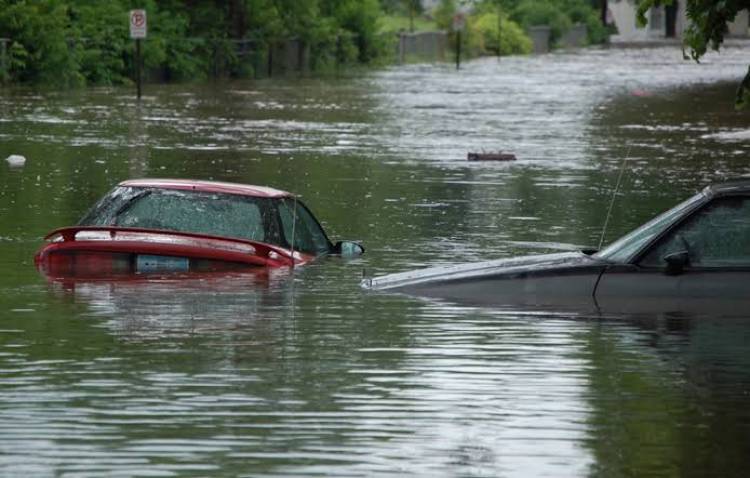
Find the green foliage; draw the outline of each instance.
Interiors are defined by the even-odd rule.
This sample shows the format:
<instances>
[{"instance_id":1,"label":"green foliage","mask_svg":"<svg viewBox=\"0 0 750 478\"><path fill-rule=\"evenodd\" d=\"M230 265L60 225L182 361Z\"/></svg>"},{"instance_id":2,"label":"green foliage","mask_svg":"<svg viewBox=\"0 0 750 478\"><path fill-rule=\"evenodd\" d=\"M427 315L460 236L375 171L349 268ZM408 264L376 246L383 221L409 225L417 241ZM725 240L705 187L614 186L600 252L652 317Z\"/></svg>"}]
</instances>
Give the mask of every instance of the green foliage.
<instances>
[{"instance_id":1,"label":"green foliage","mask_svg":"<svg viewBox=\"0 0 750 478\"><path fill-rule=\"evenodd\" d=\"M686 7L686 13L689 20L687 27L683 34L683 42L693 60L698 61L710 48L718 51L728 32L728 24L732 22L741 10L750 8L750 0L723 0L719 1L707 0L687 0ZM750 69L737 89L736 108L741 109L746 108L750 102ZM637 16L639 24L643 26L647 23L646 12L653 7L672 4L672 0L639 0Z\"/></svg>"},{"instance_id":2,"label":"green foliage","mask_svg":"<svg viewBox=\"0 0 750 478\"><path fill-rule=\"evenodd\" d=\"M21 71L25 68L29 53L27 51L19 42L12 42L7 53L8 57L7 61L8 63L7 67L8 71L7 73L15 71Z\"/></svg>"},{"instance_id":3,"label":"green foliage","mask_svg":"<svg viewBox=\"0 0 750 478\"><path fill-rule=\"evenodd\" d=\"M599 9L594 7L600 2L587 0L483 0L477 6L476 11L478 15L485 13L498 12L498 8L501 12L509 12L511 18L525 29L538 25L547 25L551 27L551 40L553 44L574 24L583 24L587 27L588 41L593 44L605 42L609 33L606 27L601 24Z\"/></svg>"},{"instance_id":4,"label":"green foliage","mask_svg":"<svg viewBox=\"0 0 750 478\"><path fill-rule=\"evenodd\" d=\"M737 91L735 103L736 108L741 110L747 108L750 104L750 68L749 68Z\"/></svg>"},{"instance_id":5,"label":"green foliage","mask_svg":"<svg viewBox=\"0 0 750 478\"><path fill-rule=\"evenodd\" d=\"M472 49L480 54L498 54L505 55L530 53L532 49L532 42L518 24L504 17L498 23L498 14L494 12L487 12L471 18L469 31L471 32L469 44ZM500 47L498 53L498 38Z\"/></svg>"},{"instance_id":6,"label":"green foliage","mask_svg":"<svg viewBox=\"0 0 750 478\"><path fill-rule=\"evenodd\" d=\"M550 36L551 45L555 45L561 37L572 25L571 21L561 8L550 0L524 0L511 12L511 18L527 30L530 26L546 25L551 28Z\"/></svg>"},{"instance_id":7,"label":"green foliage","mask_svg":"<svg viewBox=\"0 0 750 478\"><path fill-rule=\"evenodd\" d=\"M83 83L83 78L79 72L74 48L69 48L66 29L68 22L68 7L59 1L31 0L23 2L15 2L6 0L0 2L0 31L3 36L11 38L13 42L10 53L11 58L9 72L11 81L39 81L49 84L63 86L70 86Z\"/></svg>"},{"instance_id":8,"label":"green foliage","mask_svg":"<svg viewBox=\"0 0 750 478\"><path fill-rule=\"evenodd\" d=\"M108 2L102 5L96 6L92 4L71 5L68 12L70 20L70 27L67 33L69 39L77 39L74 44L74 53L78 61L79 73L87 82L106 85L119 84L126 81L125 71L125 52L130 46L127 18L128 12L120 5L115 2Z\"/></svg>"},{"instance_id":9,"label":"green foliage","mask_svg":"<svg viewBox=\"0 0 750 478\"><path fill-rule=\"evenodd\" d=\"M410 19L406 16L385 15L379 19L378 28L381 33L395 33L409 30L410 26ZM415 31L434 31L438 29L437 23L421 16L414 18L414 27Z\"/></svg>"},{"instance_id":10,"label":"green foliage","mask_svg":"<svg viewBox=\"0 0 750 478\"><path fill-rule=\"evenodd\" d=\"M328 0L321 3L328 4L333 17L346 34L340 36L344 49L355 54L358 61L364 63L374 60L382 51L383 46L378 35L377 22L382 13L378 0Z\"/></svg>"},{"instance_id":11,"label":"green foliage","mask_svg":"<svg viewBox=\"0 0 750 478\"><path fill-rule=\"evenodd\" d=\"M602 24L599 12L591 7L590 3L583 0L570 0L566 2L565 9L566 14L573 24L584 24L587 29L587 35L589 43L593 44L604 43L607 39L609 33L606 27Z\"/></svg>"},{"instance_id":12,"label":"green foliage","mask_svg":"<svg viewBox=\"0 0 750 478\"><path fill-rule=\"evenodd\" d=\"M191 0L109 0L105 2L86 0L0 0L0 37L10 38L6 59L7 78L12 82L73 86L88 84L110 85L128 83L134 71L134 42L129 38L128 13L131 8L145 8L148 16L148 38L142 41L143 63L147 74L168 80L202 79L215 74L245 74L254 69L238 57L238 41L251 50L256 63L264 62L270 50L281 41L297 39L308 45L312 65L376 62L389 46L378 30L378 20L383 14L378 0Z\"/></svg>"},{"instance_id":13,"label":"green foliage","mask_svg":"<svg viewBox=\"0 0 750 478\"><path fill-rule=\"evenodd\" d=\"M421 14L424 13L421 0L379 0L384 12L393 15L404 15L408 17L411 12L415 14Z\"/></svg>"},{"instance_id":14,"label":"green foliage","mask_svg":"<svg viewBox=\"0 0 750 478\"><path fill-rule=\"evenodd\" d=\"M439 28L445 30L452 30L452 20L457 10L456 1L454 0L441 0L441 1L437 8L433 11L433 16Z\"/></svg>"}]
</instances>

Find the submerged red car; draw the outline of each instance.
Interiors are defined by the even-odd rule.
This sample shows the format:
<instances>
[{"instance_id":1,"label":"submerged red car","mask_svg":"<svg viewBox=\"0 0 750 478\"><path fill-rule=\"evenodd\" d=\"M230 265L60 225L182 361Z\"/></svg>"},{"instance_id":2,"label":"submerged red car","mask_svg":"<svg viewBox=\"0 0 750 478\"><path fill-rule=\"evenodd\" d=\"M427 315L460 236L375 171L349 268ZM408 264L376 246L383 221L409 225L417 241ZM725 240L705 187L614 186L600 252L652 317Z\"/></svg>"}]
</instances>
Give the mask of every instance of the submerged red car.
<instances>
[{"instance_id":1,"label":"submerged red car","mask_svg":"<svg viewBox=\"0 0 750 478\"><path fill-rule=\"evenodd\" d=\"M332 243L315 217L299 199L288 192L266 187L221 182L165 179L141 179L122 182L100 200L81 220L76 226L57 229L45 237L46 243L35 256L36 267L48 276L75 276L94 277L136 273L191 272L223 271L300 265L326 254L358 255L365 251L359 244L351 241Z\"/></svg>"}]
</instances>

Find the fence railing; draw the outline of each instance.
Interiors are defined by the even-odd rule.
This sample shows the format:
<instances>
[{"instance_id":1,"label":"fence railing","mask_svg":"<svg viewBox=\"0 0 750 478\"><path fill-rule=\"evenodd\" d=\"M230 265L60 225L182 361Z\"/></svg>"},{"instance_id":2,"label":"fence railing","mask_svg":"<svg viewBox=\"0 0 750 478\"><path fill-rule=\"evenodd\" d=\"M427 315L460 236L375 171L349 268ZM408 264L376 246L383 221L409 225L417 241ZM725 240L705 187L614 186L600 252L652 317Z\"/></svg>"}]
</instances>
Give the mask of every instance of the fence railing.
<instances>
[{"instance_id":1,"label":"fence railing","mask_svg":"<svg viewBox=\"0 0 750 478\"><path fill-rule=\"evenodd\" d=\"M424 31L426 32L406 33L400 33L398 38L397 55L398 64L402 64L408 61L445 61L448 42L448 36L446 32L442 31Z\"/></svg>"}]
</instances>

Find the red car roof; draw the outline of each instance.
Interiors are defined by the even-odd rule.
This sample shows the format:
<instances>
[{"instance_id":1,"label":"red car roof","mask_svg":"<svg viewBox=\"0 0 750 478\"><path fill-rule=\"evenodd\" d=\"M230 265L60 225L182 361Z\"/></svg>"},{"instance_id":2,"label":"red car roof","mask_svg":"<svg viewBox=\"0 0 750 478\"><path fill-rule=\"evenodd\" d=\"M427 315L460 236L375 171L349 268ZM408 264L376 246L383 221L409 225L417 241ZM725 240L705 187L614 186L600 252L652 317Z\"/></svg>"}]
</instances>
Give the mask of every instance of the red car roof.
<instances>
[{"instance_id":1,"label":"red car roof","mask_svg":"<svg viewBox=\"0 0 750 478\"><path fill-rule=\"evenodd\" d=\"M146 187L166 189L185 190L191 190L205 192L221 193L268 198L293 197L292 193L268 187L241 184L224 182L178 179L134 179L124 181L118 184L121 186L130 187Z\"/></svg>"}]
</instances>

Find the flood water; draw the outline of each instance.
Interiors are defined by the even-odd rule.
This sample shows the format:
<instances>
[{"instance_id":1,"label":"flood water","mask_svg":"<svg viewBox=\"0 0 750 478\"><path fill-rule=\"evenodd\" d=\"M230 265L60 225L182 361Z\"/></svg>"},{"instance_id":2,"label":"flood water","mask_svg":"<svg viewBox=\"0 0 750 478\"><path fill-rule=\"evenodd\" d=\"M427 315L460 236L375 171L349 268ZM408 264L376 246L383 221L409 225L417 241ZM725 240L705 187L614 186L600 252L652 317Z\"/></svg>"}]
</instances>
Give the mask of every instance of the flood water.
<instances>
[{"instance_id":1,"label":"flood water","mask_svg":"<svg viewBox=\"0 0 750 478\"><path fill-rule=\"evenodd\" d=\"M747 43L708 56L701 65L682 60L679 48L605 50L471 61L457 72L449 65L412 65L346 78L298 79L148 87L140 105L126 88L64 92L0 89L0 158L23 153L27 165L13 169L0 159L0 476L443 476L447 477L552 476L745 476L750 459L750 319L664 315L601 317L550 311L478 309L360 290L361 277L427 266L597 246L621 165L626 168L605 239L606 243L711 182L750 173L750 113L733 111L734 88L750 62ZM329 258L295 270L178 280L49 283L34 270L33 255L50 229L75 223L95 200L119 181L134 177L188 177L268 185L299 193L335 239L362 239L368 252L357 260ZM466 163L467 151L513 151L519 160L512 163Z\"/></svg>"}]
</instances>

